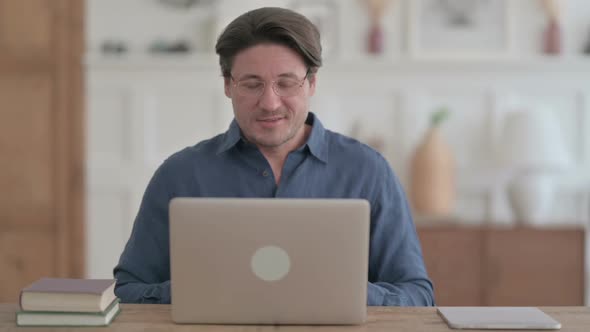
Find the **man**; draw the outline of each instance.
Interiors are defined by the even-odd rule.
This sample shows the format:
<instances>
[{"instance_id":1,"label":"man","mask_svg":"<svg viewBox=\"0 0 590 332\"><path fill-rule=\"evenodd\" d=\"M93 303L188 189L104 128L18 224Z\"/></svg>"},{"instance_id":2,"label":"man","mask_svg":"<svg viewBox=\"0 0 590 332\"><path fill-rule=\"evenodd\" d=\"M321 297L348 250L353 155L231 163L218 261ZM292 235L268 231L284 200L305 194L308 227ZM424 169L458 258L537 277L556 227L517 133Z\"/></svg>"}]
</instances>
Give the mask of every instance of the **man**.
<instances>
[{"instance_id":1,"label":"man","mask_svg":"<svg viewBox=\"0 0 590 332\"><path fill-rule=\"evenodd\" d=\"M219 55L226 96L231 99L235 118L226 132L173 155L160 166L148 185L129 240L114 271L117 282L115 292L123 302L148 303L170 303L170 274L168 206L172 197L269 197L292 198L364 198L371 203L371 219L368 298L368 305L413 305L428 306L434 304L432 285L427 276L418 239L404 193L387 162L374 150L352 139L324 129L318 118L309 111L309 99L315 92L318 69L322 63L319 31L307 18L292 11L279 8L263 8L245 13L228 25L217 41L216 51Z\"/></svg>"}]
</instances>

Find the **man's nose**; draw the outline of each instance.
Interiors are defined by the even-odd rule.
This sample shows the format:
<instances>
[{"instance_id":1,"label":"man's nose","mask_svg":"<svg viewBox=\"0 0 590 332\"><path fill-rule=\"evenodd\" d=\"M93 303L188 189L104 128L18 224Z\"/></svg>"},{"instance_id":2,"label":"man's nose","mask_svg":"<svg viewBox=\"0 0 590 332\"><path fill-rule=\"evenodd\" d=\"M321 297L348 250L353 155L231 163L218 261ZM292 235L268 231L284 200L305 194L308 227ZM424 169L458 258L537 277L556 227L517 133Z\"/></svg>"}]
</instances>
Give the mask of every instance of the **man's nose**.
<instances>
[{"instance_id":1,"label":"man's nose","mask_svg":"<svg viewBox=\"0 0 590 332\"><path fill-rule=\"evenodd\" d=\"M264 90L262 94L259 98L259 106L266 110L273 111L277 109L281 106L282 102L281 97L274 92L272 84L266 84Z\"/></svg>"}]
</instances>

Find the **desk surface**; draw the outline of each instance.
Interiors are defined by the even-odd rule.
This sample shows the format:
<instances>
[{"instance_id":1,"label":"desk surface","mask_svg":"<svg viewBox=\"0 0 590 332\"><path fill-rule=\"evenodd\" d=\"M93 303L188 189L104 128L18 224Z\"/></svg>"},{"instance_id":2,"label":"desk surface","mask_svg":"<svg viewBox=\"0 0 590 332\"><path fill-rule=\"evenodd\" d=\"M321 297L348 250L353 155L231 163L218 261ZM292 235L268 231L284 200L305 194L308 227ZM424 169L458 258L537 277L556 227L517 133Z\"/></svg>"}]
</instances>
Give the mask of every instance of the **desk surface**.
<instances>
[{"instance_id":1,"label":"desk surface","mask_svg":"<svg viewBox=\"0 0 590 332\"><path fill-rule=\"evenodd\" d=\"M83 332L98 331L140 331L147 330L151 332L160 331L216 331L220 332L229 331L303 331L311 330L316 331L409 331L431 332L448 331L457 331L448 328L436 312L436 308L368 307L368 320L366 324L357 326L242 326L181 325L175 324L171 321L170 305L151 305L121 304L122 311L112 324L107 328L84 328ZM562 332L586 332L590 330L590 307L541 307L542 310L562 323ZM43 331L47 330L56 331L72 331L72 328L63 328L45 329L36 327L26 328L17 328L15 322L15 313L18 308L17 304L0 304L0 331Z\"/></svg>"}]
</instances>

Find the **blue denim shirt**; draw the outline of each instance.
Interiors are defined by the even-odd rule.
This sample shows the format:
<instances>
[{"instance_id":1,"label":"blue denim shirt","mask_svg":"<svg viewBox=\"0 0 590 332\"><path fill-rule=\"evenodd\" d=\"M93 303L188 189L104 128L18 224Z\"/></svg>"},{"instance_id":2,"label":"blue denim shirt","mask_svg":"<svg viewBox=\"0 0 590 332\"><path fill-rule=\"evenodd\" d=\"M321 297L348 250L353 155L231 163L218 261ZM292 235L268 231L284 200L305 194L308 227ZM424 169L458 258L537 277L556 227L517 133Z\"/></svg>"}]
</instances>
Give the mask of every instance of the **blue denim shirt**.
<instances>
[{"instance_id":1,"label":"blue denim shirt","mask_svg":"<svg viewBox=\"0 0 590 332\"><path fill-rule=\"evenodd\" d=\"M290 153L285 162L280 183L276 185L270 165L257 147L242 139L239 127L234 119L227 132L176 153L167 159L154 174L146 190L129 240L114 271L116 282L115 292L122 302L145 303L170 303L169 214L169 201L175 197L357 198L369 200L371 207L370 247L367 305L434 306L433 288L425 269L420 245L403 189L386 160L371 148L355 140L325 129L313 113L309 113L307 123L312 125L311 133L305 145Z\"/></svg>"}]
</instances>

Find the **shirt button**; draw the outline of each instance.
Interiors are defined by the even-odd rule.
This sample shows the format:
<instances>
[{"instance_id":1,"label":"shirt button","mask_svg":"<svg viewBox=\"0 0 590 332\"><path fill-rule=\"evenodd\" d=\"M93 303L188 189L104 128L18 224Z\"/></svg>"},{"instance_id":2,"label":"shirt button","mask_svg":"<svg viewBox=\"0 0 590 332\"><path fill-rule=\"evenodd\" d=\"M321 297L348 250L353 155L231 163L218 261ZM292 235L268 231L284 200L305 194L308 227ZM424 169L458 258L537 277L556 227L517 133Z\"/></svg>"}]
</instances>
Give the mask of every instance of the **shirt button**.
<instances>
[{"instance_id":1,"label":"shirt button","mask_svg":"<svg viewBox=\"0 0 590 332\"><path fill-rule=\"evenodd\" d=\"M262 174L264 177L268 177L269 176L269 172L266 170L265 169L262 173Z\"/></svg>"}]
</instances>

